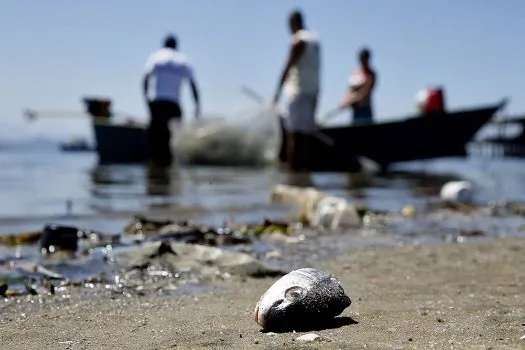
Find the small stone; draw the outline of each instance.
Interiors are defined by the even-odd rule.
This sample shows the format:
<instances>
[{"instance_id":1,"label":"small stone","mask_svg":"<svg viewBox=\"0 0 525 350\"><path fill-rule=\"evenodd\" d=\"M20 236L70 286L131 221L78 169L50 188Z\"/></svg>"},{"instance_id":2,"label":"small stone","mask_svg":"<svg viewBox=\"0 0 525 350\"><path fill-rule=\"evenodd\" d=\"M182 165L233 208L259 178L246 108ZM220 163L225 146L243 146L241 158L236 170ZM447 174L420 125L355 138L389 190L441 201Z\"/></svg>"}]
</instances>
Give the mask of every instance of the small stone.
<instances>
[{"instance_id":1,"label":"small stone","mask_svg":"<svg viewBox=\"0 0 525 350\"><path fill-rule=\"evenodd\" d=\"M520 340L525 340L525 335L523 336L522 337L521 335Z\"/></svg>"},{"instance_id":2,"label":"small stone","mask_svg":"<svg viewBox=\"0 0 525 350\"><path fill-rule=\"evenodd\" d=\"M256 340L254 340L254 344L259 344L259 342L256 338Z\"/></svg>"},{"instance_id":3,"label":"small stone","mask_svg":"<svg viewBox=\"0 0 525 350\"><path fill-rule=\"evenodd\" d=\"M274 336L277 334L273 332L267 332L269 333L265 333L269 336Z\"/></svg>"},{"instance_id":4,"label":"small stone","mask_svg":"<svg viewBox=\"0 0 525 350\"><path fill-rule=\"evenodd\" d=\"M312 333L307 333L309 334L305 334L296 338L295 339L295 340L300 341L310 342L323 339L318 334Z\"/></svg>"},{"instance_id":5,"label":"small stone","mask_svg":"<svg viewBox=\"0 0 525 350\"><path fill-rule=\"evenodd\" d=\"M441 318L437 318L437 322L442 323L445 321Z\"/></svg>"},{"instance_id":6,"label":"small stone","mask_svg":"<svg viewBox=\"0 0 525 350\"><path fill-rule=\"evenodd\" d=\"M409 342L413 341L413 338L409 338L408 340Z\"/></svg>"}]
</instances>

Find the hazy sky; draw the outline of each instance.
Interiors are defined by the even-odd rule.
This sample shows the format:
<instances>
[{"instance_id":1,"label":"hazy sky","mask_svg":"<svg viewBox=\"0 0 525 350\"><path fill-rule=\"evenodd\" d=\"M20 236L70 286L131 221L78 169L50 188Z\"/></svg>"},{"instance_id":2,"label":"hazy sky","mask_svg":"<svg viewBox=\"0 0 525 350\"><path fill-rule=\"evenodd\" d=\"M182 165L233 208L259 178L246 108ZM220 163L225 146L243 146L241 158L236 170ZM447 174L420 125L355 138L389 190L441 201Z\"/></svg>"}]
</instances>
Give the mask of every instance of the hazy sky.
<instances>
[{"instance_id":1,"label":"hazy sky","mask_svg":"<svg viewBox=\"0 0 525 350\"><path fill-rule=\"evenodd\" d=\"M364 1L342 0L261 1L247 0L166 0L138 1L4 0L0 13L0 120L5 125L3 133L22 124L21 111L24 107L41 108L81 109L80 99L85 95L106 95L113 99L114 109L145 116L140 83L145 58L157 48L167 32L177 33L181 49L191 57L201 89L204 113L225 113L253 103L240 93L240 85L247 84L268 97L272 97L288 48L287 14L300 3L308 24L322 39L322 79L321 114L337 104L346 88L347 75L356 67L356 51L364 44L373 49L373 63L379 73L379 83L375 99L376 110L379 120L414 112L416 91L428 84L444 84L449 107L455 107L494 102L505 96L511 97L510 112L525 112L525 79L523 74L525 22L525 0L490 1L486 0L370 0ZM89 130L88 122L73 121L40 121L29 129L50 132L58 125L62 125L62 132L76 131L82 134ZM189 115L194 110L188 89L184 86L184 108ZM338 120L349 120L348 114Z\"/></svg>"}]
</instances>

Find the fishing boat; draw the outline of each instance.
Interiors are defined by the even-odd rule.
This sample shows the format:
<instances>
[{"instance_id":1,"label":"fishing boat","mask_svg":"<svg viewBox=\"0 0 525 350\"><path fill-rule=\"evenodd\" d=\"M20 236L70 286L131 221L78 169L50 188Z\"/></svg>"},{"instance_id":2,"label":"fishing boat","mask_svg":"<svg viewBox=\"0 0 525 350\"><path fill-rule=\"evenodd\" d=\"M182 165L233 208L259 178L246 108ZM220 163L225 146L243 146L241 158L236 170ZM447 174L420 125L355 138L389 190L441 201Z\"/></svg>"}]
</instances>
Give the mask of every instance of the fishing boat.
<instances>
[{"instance_id":1,"label":"fishing boat","mask_svg":"<svg viewBox=\"0 0 525 350\"><path fill-rule=\"evenodd\" d=\"M359 156L369 158L375 162L384 170L391 164L400 162L447 157L462 157L467 155L467 145L476 133L493 117L495 113L506 105L507 100L506 99L491 105L453 111L432 113L427 115L416 115L395 121L361 125L353 125L342 127L323 127L316 133L324 137L314 138L309 157L310 161L309 171L340 171L351 172L360 170ZM146 125L128 120L122 124L111 121L110 100L84 99L87 111L92 117L100 164L145 163L147 159L147 132ZM286 139L283 126L280 128L283 136L278 160L285 162Z\"/></svg>"},{"instance_id":2,"label":"fishing boat","mask_svg":"<svg viewBox=\"0 0 525 350\"><path fill-rule=\"evenodd\" d=\"M487 147L493 150L497 154L501 154L505 156L521 157L525 157L525 116L521 116L517 117L509 117L494 122L491 126L494 126L496 130L496 135L485 137L476 142L476 146ZM509 129L517 129L517 133L514 135L509 135Z\"/></svg>"},{"instance_id":3,"label":"fishing boat","mask_svg":"<svg viewBox=\"0 0 525 350\"><path fill-rule=\"evenodd\" d=\"M377 163L384 170L391 164L400 162L447 157L467 156L467 145L476 133L507 103L506 99L494 104L475 108L413 116L395 121L381 122L365 125L353 125L341 127L322 127L317 132L310 150L308 167L310 171L329 172L351 172L360 170L360 163L357 157L366 157ZM114 115L111 111L111 100L102 98L84 98L85 113L90 114L96 143L96 149L100 164L138 164L148 162L147 125L129 118L121 122L113 120ZM287 161L285 151L287 143L282 117L281 119L282 141L278 157L281 162ZM27 112L29 118L34 118L33 114Z\"/></svg>"},{"instance_id":4,"label":"fishing boat","mask_svg":"<svg viewBox=\"0 0 525 350\"><path fill-rule=\"evenodd\" d=\"M95 146L94 148L85 138L74 138L69 141L64 143L60 143L60 149L65 152L91 152L95 150Z\"/></svg>"},{"instance_id":5,"label":"fishing boat","mask_svg":"<svg viewBox=\"0 0 525 350\"><path fill-rule=\"evenodd\" d=\"M360 170L359 156L374 160L384 171L391 164L400 162L447 157L462 157L467 155L467 145L476 133L492 118L495 113L506 105L507 100L506 99L492 105L454 111L433 113L426 115L417 115L403 119L389 122L382 122L365 125L354 125L343 127L333 127L321 128L315 135L323 137L315 137L309 153L309 170L321 172L351 172ZM283 131L282 143L279 156L280 161L286 162L286 137Z\"/></svg>"},{"instance_id":6,"label":"fishing boat","mask_svg":"<svg viewBox=\"0 0 525 350\"><path fill-rule=\"evenodd\" d=\"M91 117L92 125L97 147L96 148L98 156L99 164L103 165L108 164L135 164L146 163L148 159L147 127L145 123L141 123L131 118L118 122L112 119L114 115L111 111L111 101L108 99L92 98L83 98L86 111Z\"/></svg>"},{"instance_id":7,"label":"fishing boat","mask_svg":"<svg viewBox=\"0 0 525 350\"><path fill-rule=\"evenodd\" d=\"M42 117L59 118L77 116L84 118L88 115L91 123L95 141L95 148L98 158L98 163L102 165L109 164L138 164L147 162L148 157L147 146L147 129L146 124L129 117L120 120L116 120L115 116L122 115L130 115L123 113L113 113L111 110L111 100L104 98L87 97L82 99L85 108L83 111L58 109L43 110L25 109L23 113L27 120L32 121ZM64 150L79 150L78 145L64 144L61 148Z\"/></svg>"}]
</instances>

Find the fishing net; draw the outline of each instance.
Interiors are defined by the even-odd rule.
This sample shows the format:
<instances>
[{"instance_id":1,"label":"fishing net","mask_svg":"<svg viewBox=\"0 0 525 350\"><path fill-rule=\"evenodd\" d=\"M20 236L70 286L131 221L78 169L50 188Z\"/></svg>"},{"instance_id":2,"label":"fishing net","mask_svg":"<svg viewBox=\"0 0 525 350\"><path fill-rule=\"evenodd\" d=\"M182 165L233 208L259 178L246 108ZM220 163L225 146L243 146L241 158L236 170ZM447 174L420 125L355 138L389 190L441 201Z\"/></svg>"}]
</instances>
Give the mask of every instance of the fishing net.
<instances>
[{"instance_id":1,"label":"fishing net","mask_svg":"<svg viewBox=\"0 0 525 350\"><path fill-rule=\"evenodd\" d=\"M274 109L269 107L257 107L259 108L246 109L227 118L211 120L205 119L179 126L175 132L173 146L177 159L182 163L191 164L237 166L263 166L276 162L281 141L281 131L279 125L279 119Z\"/></svg>"}]
</instances>

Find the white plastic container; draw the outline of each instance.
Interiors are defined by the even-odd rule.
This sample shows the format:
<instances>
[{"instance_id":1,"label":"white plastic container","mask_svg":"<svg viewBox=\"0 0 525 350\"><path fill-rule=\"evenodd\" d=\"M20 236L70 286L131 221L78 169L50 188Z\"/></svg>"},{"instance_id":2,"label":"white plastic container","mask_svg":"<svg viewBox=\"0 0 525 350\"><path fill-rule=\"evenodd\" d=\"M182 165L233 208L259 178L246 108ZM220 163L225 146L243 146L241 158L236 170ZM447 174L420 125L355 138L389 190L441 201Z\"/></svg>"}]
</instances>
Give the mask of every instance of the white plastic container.
<instances>
[{"instance_id":1,"label":"white plastic container","mask_svg":"<svg viewBox=\"0 0 525 350\"><path fill-rule=\"evenodd\" d=\"M452 181L447 183L441 188L440 195L441 199L445 201L458 202L458 203L467 204L471 203L474 199L474 185L468 181Z\"/></svg>"}]
</instances>

